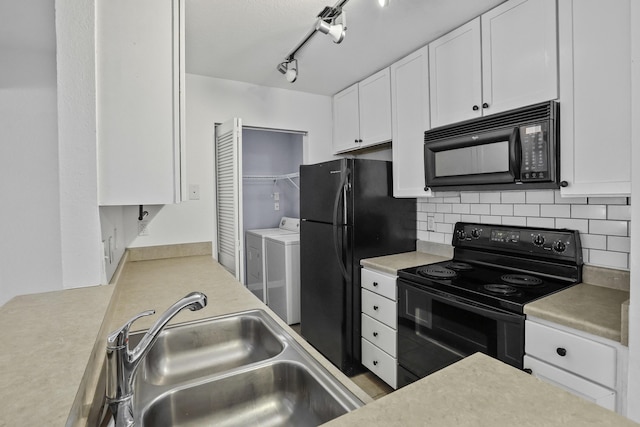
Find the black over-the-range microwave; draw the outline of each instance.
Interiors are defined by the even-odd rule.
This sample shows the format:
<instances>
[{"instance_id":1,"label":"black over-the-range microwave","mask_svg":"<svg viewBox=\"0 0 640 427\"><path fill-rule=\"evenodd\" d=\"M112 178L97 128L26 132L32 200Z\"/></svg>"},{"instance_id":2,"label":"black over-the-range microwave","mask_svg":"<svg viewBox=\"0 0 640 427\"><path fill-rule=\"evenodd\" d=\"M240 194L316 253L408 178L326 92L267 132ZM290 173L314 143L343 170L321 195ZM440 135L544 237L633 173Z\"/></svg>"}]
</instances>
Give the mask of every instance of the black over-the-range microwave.
<instances>
[{"instance_id":1,"label":"black over-the-range microwave","mask_svg":"<svg viewBox=\"0 0 640 427\"><path fill-rule=\"evenodd\" d=\"M424 140L425 190L490 190L541 189L558 188L564 184L560 182L559 113L559 104L554 100L530 106L471 120L426 131Z\"/></svg>"}]
</instances>

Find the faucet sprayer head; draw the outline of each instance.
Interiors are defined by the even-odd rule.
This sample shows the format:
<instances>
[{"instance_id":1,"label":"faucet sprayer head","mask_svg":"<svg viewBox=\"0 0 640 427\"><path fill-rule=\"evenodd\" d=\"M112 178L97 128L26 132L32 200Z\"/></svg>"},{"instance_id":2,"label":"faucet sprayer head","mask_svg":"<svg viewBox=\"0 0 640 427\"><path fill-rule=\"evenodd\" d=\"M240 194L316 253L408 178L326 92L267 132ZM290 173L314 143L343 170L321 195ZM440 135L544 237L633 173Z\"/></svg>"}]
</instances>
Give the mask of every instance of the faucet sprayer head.
<instances>
[{"instance_id":1,"label":"faucet sprayer head","mask_svg":"<svg viewBox=\"0 0 640 427\"><path fill-rule=\"evenodd\" d=\"M188 305L187 308L192 311L196 311L204 308L207 304L207 296L200 292L193 292L185 296L185 299L195 299L195 301Z\"/></svg>"}]
</instances>

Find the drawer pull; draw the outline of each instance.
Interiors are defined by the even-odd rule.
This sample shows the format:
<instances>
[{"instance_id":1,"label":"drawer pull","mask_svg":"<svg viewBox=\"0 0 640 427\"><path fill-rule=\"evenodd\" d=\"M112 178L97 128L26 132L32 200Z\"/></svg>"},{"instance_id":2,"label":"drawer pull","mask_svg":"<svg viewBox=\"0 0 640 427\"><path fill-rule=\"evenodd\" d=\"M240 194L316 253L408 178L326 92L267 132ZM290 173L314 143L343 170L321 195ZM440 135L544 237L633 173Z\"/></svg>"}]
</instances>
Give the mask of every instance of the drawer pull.
<instances>
[{"instance_id":1,"label":"drawer pull","mask_svg":"<svg viewBox=\"0 0 640 427\"><path fill-rule=\"evenodd\" d=\"M566 356L567 352L568 351L564 348L560 348L560 347L556 349L557 354L562 357Z\"/></svg>"},{"instance_id":2,"label":"drawer pull","mask_svg":"<svg viewBox=\"0 0 640 427\"><path fill-rule=\"evenodd\" d=\"M378 336L378 332L373 332L373 336L376 337Z\"/></svg>"},{"instance_id":3,"label":"drawer pull","mask_svg":"<svg viewBox=\"0 0 640 427\"><path fill-rule=\"evenodd\" d=\"M379 286L378 285L378 282L375 282L374 280L373 285L375 287Z\"/></svg>"},{"instance_id":4,"label":"drawer pull","mask_svg":"<svg viewBox=\"0 0 640 427\"><path fill-rule=\"evenodd\" d=\"M376 312L378 310L378 306L376 305L374 305L373 308Z\"/></svg>"},{"instance_id":5,"label":"drawer pull","mask_svg":"<svg viewBox=\"0 0 640 427\"><path fill-rule=\"evenodd\" d=\"M375 367L378 363L378 361L374 360L373 363L373 364Z\"/></svg>"}]
</instances>

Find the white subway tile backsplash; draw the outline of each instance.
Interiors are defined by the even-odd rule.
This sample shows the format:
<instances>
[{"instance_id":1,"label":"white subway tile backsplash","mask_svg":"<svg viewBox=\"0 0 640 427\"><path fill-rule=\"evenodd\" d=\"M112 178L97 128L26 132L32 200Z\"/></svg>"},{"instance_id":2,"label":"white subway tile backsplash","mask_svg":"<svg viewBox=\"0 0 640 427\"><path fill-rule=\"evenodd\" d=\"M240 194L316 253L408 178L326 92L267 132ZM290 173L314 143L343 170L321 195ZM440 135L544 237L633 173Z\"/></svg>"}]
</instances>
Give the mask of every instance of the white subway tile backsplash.
<instances>
[{"instance_id":1,"label":"white subway tile backsplash","mask_svg":"<svg viewBox=\"0 0 640 427\"><path fill-rule=\"evenodd\" d=\"M571 205L571 217L574 218L597 219L607 219L607 205Z\"/></svg>"},{"instance_id":2,"label":"white subway tile backsplash","mask_svg":"<svg viewBox=\"0 0 640 427\"><path fill-rule=\"evenodd\" d=\"M487 215L491 214L490 205L486 204L473 204L471 205L470 206L470 212L471 214L482 215Z\"/></svg>"},{"instance_id":3,"label":"white subway tile backsplash","mask_svg":"<svg viewBox=\"0 0 640 427\"><path fill-rule=\"evenodd\" d=\"M555 222L554 218L546 218L532 217L528 217L527 220L527 226L533 227L550 228L555 228Z\"/></svg>"},{"instance_id":4,"label":"white subway tile backsplash","mask_svg":"<svg viewBox=\"0 0 640 427\"><path fill-rule=\"evenodd\" d=\"M607 219L612 220L627 220L627 221L631 219L631 206L627 205L609 205L608 210Z\"/></svg>"},{"instance_id":5,"label":"white subway tile backsplash","mask_svg":"<svg viewBox=\"0 0 640 427\"><path fill-rule=\"evenodd\" d=\"M519 205L515 204L514 207L514 216L536 217L540 216L540 205L536 204L527 205L525 204Z\"/></svg>"},{"instance_id":6,"label":"white subway tile backsplash","mask_svg":"<svg viewBox=\"0 0 640 427\"><path fill-rule=\"evenodd\" d=\"M501 203L509 203L513 204L520 203L526 203L526 193L523 191L509 191L501 193Z\"/></svg>"},{"instance_id":7,"label":"white subway tile backsplash","mask_svg":"<svg viewBox=\"0 0 640 427\"><path fill-rule=\"evenodd\" d=\"M544 204L540 206L540 216L545 217L567 218L571 217L571 205L558 205L552 204L548 205Z\"/></svg>"},{"instance_id":8,"label":"white subway tile backsplash","mask_svg":"<svg viewBox=\"0 0 640 427\"><path fill-rule=\"evenodd\" d=\"M474 192L461 192L460 196L461 198L461 203L480 203L480 193Z\"/></svg>"},{"instance_id":9,"label":"white subway tile backsplash","mask_svg":"<svg viewBox=\"0 0 640 427\"><path fill-rule=\"evenodd\" d=\"M591 249L593 250L589 250L589 263L595 265L604 266L623 269L628 269L629 267L628 262L629 254L622 252L605 251L597 250Z\"/></svg>"},{"instance_id":10,"label":"white subway tile backsplash","mask_svg":"<svg viewBox=\"0 0 640 427\"><path fill-rule=\"evenodd\" d=\"M451 213L452 211L452 205L448 203L440 203L442 204L438 204L437 207L436 212L443 213Z\"/></svg>"},{"instance_id":11,"label":"white subway tile backsplash","mask_svg":"<svg viewBox=\"0 0 640 427\"><path fill-rule=\"evenodd\" d=\"M465 214L469 214L470 212L470 207L471 205L467 203L459 203L461 204L456 204L452 205L452 213Z\"/></svg>"},{"instance_id":12,"label":"white subway tile backsplash","mask_svg":"<svg viewBox=\"0 0 640 427\"><path fill-rule=\"evenodd\" d=\"M562 228L577 229L581 234L584 263L608 267L628 269L630 246L630 216L631 212L630 199L624 197L612 198L562 197L560 191L546 190L542 191L466 192L449 191L435 193L435 197L418 199L417 208L418 239L447 244L451 243L454 224L459 221L478 223L549 228ZM428 221L431 217L434 223L435 231L427 231Z\"/></svg>"},{"instance_id":13,"label":"white subway tile backsplash","mask_svg":"<svg viewBox=\"0 0 640 427\"><path fill-rule=\"evenodd\" d=\"M620 221L598 220L589 220L589 233L594 234L599 234L621 236L628 236L628 225L627 221Z\"/></svg>"},{"instance_id":14,"label":"white subway tile backsplash","mask_svg":"<svg viewBox=\"0 0 640 427\"><path fill-rule=\"evenodd\" d=\"M607 236L607 245L606 250L613 251L630 253L630 237L612 236Z\"/></svg>"},{"instance_id":15,"label":"white subway tile backsplash","mask_svg":"<svg viewBox=\"0 0 640 427\"><path fill-rule=\"evenodd\" d=\"M589 221L584 219L575 219L559 218L555 220L555 228L564 228L577 230L581 233L585 234L590 233ZM595 234L601 234L599 233L592 233Z\"/></svg>"},{"instance_id":16,"label":"white subway tile backsplash","mask_svg":"<svg viewBox=\"0 0 640 427\"><path fill-rule=\"evenodd\" d=\"M508 216L512 216L513 214L513 205L509 204L492 204L491 203L490 208L491 215Z\"/></svg>"},{"instance_id":17,"label":"white subway tile backsplash","mask_svg":"<svg viewBox=\"0 0 640 427\"><path fill-rule=\"evenodd\" d=\"M583 248L592 249L596 249L607 250L607 236L602 235L584 234L580 234L581 243Z\"/></svg>"},{"instance_id":18,"label":"white subway tile backsplash","mask_svg":"<svg viewBox=\"0 0 640 427\"><path fill-rule=\"evenodd\" d=\"M527 219L524 217L502 216L502 224L504 225L519 226L526 226Z\"/></svg>"},{"instance_id":19,"label":"white subway tile backsplash","mask_svg":"<svg viewBox=\"0 0 640 427\"><path fill-rule=\"evenodd\" d=\"M554 203L555 197L553 191L526 191L526 203L543 203L550 204Z\"/></svg>"},{"instance_id":20,"label":"white subway tile backsplash","mask_svg":"<svg viewBox=\"0 0 640 427\"><path fill-rule=\"evenodd\" d=\"M482 192L484 193L480 193L480 203L489 203L487 204L496 203L501 203L501 194L498 192Z\"/></svg>"}]
</instances>

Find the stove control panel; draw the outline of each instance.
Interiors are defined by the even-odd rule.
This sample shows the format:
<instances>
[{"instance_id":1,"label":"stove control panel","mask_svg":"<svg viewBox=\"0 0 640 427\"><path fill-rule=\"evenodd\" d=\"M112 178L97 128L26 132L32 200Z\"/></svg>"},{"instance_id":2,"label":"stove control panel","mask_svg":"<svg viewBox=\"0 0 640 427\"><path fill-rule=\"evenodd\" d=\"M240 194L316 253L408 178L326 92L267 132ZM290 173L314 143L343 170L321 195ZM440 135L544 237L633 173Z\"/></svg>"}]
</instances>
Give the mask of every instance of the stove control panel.
<instances>
[{"instance_id":1,"label":"stove control panel","mask_svg":"<svg viewBox=\"0 0 640 427\"><path fill-rule=\"evenodd\" d=\"M550 229L470 223L459 222L455 225L452 244L455 248L472 249L487 251L496 251L510 253L522 253L536 256L540 258L557 259L565 259L582 263L582 250L578 231L565 229Z\"/></svg>"}]
</instances>

